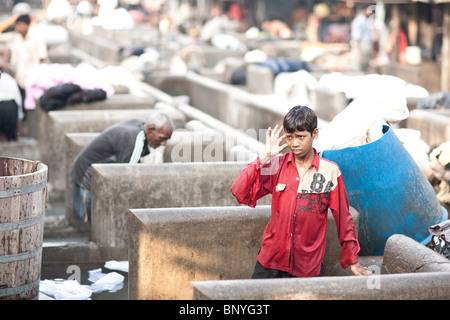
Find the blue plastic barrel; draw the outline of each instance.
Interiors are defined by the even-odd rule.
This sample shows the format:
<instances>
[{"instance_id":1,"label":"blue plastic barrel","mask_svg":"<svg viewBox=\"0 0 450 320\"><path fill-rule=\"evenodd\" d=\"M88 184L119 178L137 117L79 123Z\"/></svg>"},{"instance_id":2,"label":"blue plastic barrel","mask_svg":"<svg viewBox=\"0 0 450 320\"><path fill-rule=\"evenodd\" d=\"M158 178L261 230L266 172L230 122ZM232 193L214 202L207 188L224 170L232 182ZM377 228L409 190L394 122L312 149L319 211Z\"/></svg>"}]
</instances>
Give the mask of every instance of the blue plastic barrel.
<instances>
[{"instance_id":1,"label":"blue plastic barrel","mask_svg":"<svg viewBox=\"0 0 450 320\"><path fill-rule=\"evenodd\" d=\"M440 223L448 219L448 212L439 202L432 186L393 131L389 126L383 126L383 136L374 142L364 145L336 150L326 150L321 153L323 157L337 163L341 170L348 195L350 205L360 213L358 238L361 246L360 255L369 255L379 256L383 255L386 240L393 234L403 234L425 245L430 242L431 236L428 230L429 226Z\"/></svg>"}]
</instances>

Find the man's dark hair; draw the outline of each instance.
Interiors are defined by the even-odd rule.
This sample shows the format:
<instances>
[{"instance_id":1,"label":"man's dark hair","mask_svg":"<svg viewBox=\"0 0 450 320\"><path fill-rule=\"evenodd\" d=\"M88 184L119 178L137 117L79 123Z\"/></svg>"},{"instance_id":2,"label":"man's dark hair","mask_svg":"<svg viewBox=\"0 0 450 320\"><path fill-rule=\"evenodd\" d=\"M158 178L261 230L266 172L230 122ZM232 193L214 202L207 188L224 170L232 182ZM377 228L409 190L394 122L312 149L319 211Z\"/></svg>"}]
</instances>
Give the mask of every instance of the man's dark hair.
<instances>
[{"instance_id":1,"label":"man's dark hair","mask_svg":"<svg viewBox=\"0 0 450 320\"><path fill-rule=\"evenodd\" d=\"M314 111L310 108L306 106L295 106L286 114L284 118L283 123L284 130L288 133L292 133L296 131L307 131L312 134L317 127L317 117Z\"/></svg>"},{"instance_id":2,"label":"man's dark hair","mask_svg":"<svg viewBox=\"0 0 450 320\"><path fill-rule=\"evenodd\" d=\"M31 19L30 15L26 14L23 14L18 16L15 22L17 23L20 22L24 23L28 25L30 25L31 21Z\"/></svg>"}]
</instances>

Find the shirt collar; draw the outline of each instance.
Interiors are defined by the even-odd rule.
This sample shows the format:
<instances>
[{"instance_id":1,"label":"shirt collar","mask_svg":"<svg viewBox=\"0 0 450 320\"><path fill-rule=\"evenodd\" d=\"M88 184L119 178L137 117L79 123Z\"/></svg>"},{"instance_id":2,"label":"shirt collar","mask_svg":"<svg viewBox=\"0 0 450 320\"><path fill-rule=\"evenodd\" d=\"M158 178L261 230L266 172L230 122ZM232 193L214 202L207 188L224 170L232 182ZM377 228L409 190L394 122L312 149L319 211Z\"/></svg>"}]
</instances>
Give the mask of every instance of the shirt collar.
<instances>
[{"instance_id":1,"label":"shirt collar","mask_svg":"<svg viewBox=\"0 0 450 320\"><path fill-rule=\"evenodd\" d=\"M315 166L317 171L319 168L320 158L315 148L313 148L315 154L312 162L309 168L308 169L312 166ZM287 160L287 163L291 162L295 164L293 152L292 151L288 153L287 152L286 158L287 156L286 162Z\"/></svg>"}]
</instances>

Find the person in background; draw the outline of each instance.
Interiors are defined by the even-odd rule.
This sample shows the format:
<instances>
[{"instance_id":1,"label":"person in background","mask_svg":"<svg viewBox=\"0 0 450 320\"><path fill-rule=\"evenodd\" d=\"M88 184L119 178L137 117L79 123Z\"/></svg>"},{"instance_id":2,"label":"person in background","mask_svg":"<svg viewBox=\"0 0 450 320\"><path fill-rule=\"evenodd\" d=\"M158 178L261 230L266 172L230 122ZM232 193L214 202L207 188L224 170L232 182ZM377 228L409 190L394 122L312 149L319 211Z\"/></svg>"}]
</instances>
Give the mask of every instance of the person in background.
<instances>
[{"instance_id":1,"label":"person in background","mask_svg":"<svg viewBox=\"0 0 450 320\"><path fill-rule=\"evenodd\" d=\"M373 21L369 18L375 13L370 9L375 6L362 5L357 6L357 14L351 24L351 46L355 71L362 72L368 72L374 48L374 28Z\"/></svg>"},{"instance_id":2,"label":"person in background","mask_svg":"<svg viewBox=\"0 0 450 320\"><path fill-rule=\"evenodd\" d=\"M106 129L79 153L74 162L70 170L70 175L73 185L73 208L72 212L75 219L87 222L91 222L91 165L95 163L126 163L135 164L139 162L141 157L150 154L151 150L166 145L166 143L171 137L174 127L172 120L165 113L157 112L151 116L148 122L141 119L132 119L118 123Z\"/></svg>"},{"instance_id":3,"label":"person in background","mask_svg":"<svg viewBox=\"0 0 450 320\"><path fill-rule=\"evenodd\" d=\"M47 62L48 58L48 54L45 41L37 34L33 32L30 32L31 18L29 14L22 14L17 17L14 27L15 34L11 41L6 49L3 49L1 53L3 56L1 67L4 71L10 69L14 69L14 76L19 86L22 96L22 107L25 100L25 81L31 69L39 64ZM9 68L9 63L13 67Z\"/></svg>"},{"instance_id":4,"label":"person in background","mask_svg":"<svg viewBox=\"0 0 450 320\"><path fill-rule=\"evenodd\" d=\"M22 100L18 85L14 78L6 72L2 74L0 70L0 142L13 141L18 140L20 133L21 121L23 117L22 108Z\"/></svg>"}]
</instances>

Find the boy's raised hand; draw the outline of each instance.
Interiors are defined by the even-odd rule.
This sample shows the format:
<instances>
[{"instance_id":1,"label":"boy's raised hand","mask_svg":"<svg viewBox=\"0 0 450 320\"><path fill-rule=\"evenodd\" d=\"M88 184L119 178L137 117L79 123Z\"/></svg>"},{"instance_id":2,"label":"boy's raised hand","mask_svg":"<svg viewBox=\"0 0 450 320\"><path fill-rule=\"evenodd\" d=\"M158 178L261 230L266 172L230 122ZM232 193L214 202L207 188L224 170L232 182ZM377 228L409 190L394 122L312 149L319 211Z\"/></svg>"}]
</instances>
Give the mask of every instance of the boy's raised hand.
<instances>
[{"instance_id":1,"label":"boy's raised hand","mask_svg":"<svg viewBox=\"0 0 450 320\"><path fill-rule=\"evenodd\" d=\"M279 128L277 124L273 129L269 127L266 133L266 141L264 153L260 155L260 159L261 163L265 164L271 158L277 155L287 147L287 143L280 146L281 141L285 139L286 134L281 135L283 128L281 125Z\"/></svg>"}]
</instances>

